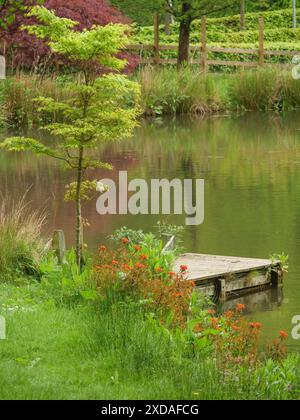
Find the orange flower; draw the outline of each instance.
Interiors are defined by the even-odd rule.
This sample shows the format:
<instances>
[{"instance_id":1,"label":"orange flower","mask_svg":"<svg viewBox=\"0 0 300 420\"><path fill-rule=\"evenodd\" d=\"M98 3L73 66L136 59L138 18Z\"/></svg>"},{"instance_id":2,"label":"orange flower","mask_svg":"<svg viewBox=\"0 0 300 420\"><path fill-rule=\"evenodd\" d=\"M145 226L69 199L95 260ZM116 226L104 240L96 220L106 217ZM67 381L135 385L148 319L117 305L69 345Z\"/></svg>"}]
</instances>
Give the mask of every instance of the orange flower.
<instances>
[{"instance_id":1,"label":"orange flower","mask_svg":"<svg viewBox=\"0 0 300 420\"><path fill-rule=\"evenodd\" d=\"M126 270L124 271L129 271L133 269L127 264L123 264L122 269Z\"/></svg>"},{"instance_id":2,"label":"orange flower","mask_svg":"<svg viewBox=\"0 0 300 420\"><path fill-rule=\"evenodd\" d=\"M177 274L175 272L171 271L167 274L171 277L173 277Z\"/></svg>"},{"instance_id":3,"label":"orange flower","mask_svg":"<svg viewBox=\"0 0 300 420\"><path fill-rule=\"evenodd\" d=\"M136 252L142 251L141 250L141 246L137 245L134 245L134 248Z\"/></svg>"},{"instance_id":4,"label":"orange flower","mask_svg":"<svg viewBox=\"0 0 300 420\"><path fill-rule=\"evenodd\" d=\"M139 262L138 261L135 265L137 269L138 267L140 269L145 268L145 266Z\"/></svg>"},{"instance_id":5,"label":"orange flower","mask_svg":"<svg viewBox=\"0 0 300 420\"><path fill-rule=\"evenodd\" d=\"M112 261L112 265L117 266L118 265L118 261L114 260Z\"/></svg>"},{"instance_id":6,"label":"orange flower","mask_svg":"<svg viewBox=\"0 0 300 420\"><path fill-rule=\"evenodd\" d=\"M288 339L289 335L286 331L280 331L279 335L281 339L286 340Z\"/></svg>"},{"instance_id":7,"label":"orange flower","mask_svg":"<svg viewBox=\"0 0 300 420\"><path fill-rule=\"evenodd\" d=\"M183 293L181 292L177 292L172 295L176 298L181 297L183 297Z\"/></svg>"},{"instance_id":8,"label":"orange flower","mask_svg":"<svg viewBox=\"0 0 300 420\"><path fill-rule=\"evenodd\" d=\"M194 333L198 334L202 332L203 330L203 326L200 324L196 325L193 329Z\"/></svg>"},{"instance_id":9,"label":"orange flower","mask_svg":"<svg viewBox=\"0 0 300 420\"><path fill-rule=\"evenodd\" d=\"M103 252L106 251L107 247L106 249L106 246L102 245L99 247L99 250Z\"/></svg>"},{"instance_id":10,"label":"orange flower","mask_svg":"<svg viewBox=\"0 0 300 420\"><path fill-rule=\"evenodd\" d=\"M125 237L126 238L122 238L122 243L126 245L127 244L129 243L129 239Z\"/></svg>"},{"instance_id":11,"label":"orange flower","mask_svg":"<svg viewBox=\"0 0 300 420\"><path fill-rule=\"evenodd\" d=\"M232 329L235 331L238 331L236 332L240 331L240 327L237 325L233 325Z\"/></svg>"},{"instance_id":12,"label":"orange flower","mask_svg":"<svg viewBox=\"0 0 300 420\"><path fill-rule=\"evenodd\" d=\"M211 323L214 328L216 328L218 324L219 321L218 318L211 318Z\"/></svg>"},{"instance_id":13,"label":"orange flower","mask_svg":"<svg viewBox=\"0 0 300 420\"><path fill-rule=\"evenodd\" d=\"M182 272L186 272L188 269L189 268L185 265L181 265L180 267L180 271Z\"/></svg>"},{"instance_id":14,"label":"orange flower","mask_svg":"<svg viewBox=\"0 0 300 420\"><path fill-rule=\"evenodd\" d=\"M140 257L142 260L147 260L149 258L148 255L144 254L141 254Z\"/></svg>"},{"instance_id":15,"label":"orange flower","mask_svg":"<svg viewBox=\"0 0 300 420\"><path fill-rule=\"evenodd\" d=\"M158 267L154 270L158 273L163 273L164 270L162 268Z\"/></svg>"},{"instance_id":16,"label":"orange flower","mask_svg":"<svg viewBox=\"0 0 300 420\"><path fill-rule=\"evenodd\" d=\"M214 315L216 314L216 311L211 309L209 311L208 309L208 314L213 316Z\"/></svg>"},{"instance_id":17,"label":"orange flower","mask_svg":"<svg viewBox=\"0 0 300 420\"><path fill-rule=\"evenodd\" d=\"M244 304L237 304L236 307L236 311L238 312L242 312L246 308Z\"/></svg>"},{"instance_id":18,"label":"orange flower","mask_svg":"<svg viewBox=\"0 0 300 420\"><path fill-rule=\"evenodd\" d=\"M228 311L225 313L225 317L229 319L230 319L234 316L234 312L232 311Z\"/></svg>"}]
</instances>

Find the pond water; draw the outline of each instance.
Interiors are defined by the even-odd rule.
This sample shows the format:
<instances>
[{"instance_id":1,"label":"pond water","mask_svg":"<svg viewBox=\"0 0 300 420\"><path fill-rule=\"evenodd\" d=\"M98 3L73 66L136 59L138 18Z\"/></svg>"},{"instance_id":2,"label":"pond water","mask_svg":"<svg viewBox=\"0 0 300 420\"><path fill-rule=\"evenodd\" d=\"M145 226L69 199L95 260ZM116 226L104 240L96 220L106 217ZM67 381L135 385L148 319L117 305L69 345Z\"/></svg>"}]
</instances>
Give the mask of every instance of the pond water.
<instances>
[{"instance_id":1,"label":"pond water","mask_svg":"<svg viewBox=\"0 0 300 420\"><path fill-rule=\"evenodd\" d=\"M205 180L205 222L201 226L185 228L184 243L186 251L224 255L268 258L272 253L289 253L289 273L285 278L283 292L268 291L259 293L248 298L248 307L251 312L251 319L265 323L267 336L276 336L279 330L284 329L290 332L292 328L292 317L300 313L300 120L300 114L292 113L283 115L250 113L240 117L212 117L194 120L187 117L171 121L144 123L137 130L133 139L101 150L97 154L114 165L114 172L96 171L96 178L110 177L117 179L118 170L127 170L129 178L142 178L148 180L155 178L201 178ZM47 211L49 218L45 228L47 235L55 228L65 229L69 245L73 240L72 228L74 221L73 204L63 202L64 185L72 180L72 175L50 159L36 158L28 154L7 154L0 151L0 192L15 198L22 196L29 187L28 198L33 208L41 207ZM106 237L116 228L125 225L131 228L141 228L147 231L153 230L159 219L174 224L184 224L184 216L99 216L96 211L96 198L83 209L91 226L86 230L86 241L92 247L104 242ZM290 349L299 349L300 341L289 340Z\"/></svg>"}]
</instances>

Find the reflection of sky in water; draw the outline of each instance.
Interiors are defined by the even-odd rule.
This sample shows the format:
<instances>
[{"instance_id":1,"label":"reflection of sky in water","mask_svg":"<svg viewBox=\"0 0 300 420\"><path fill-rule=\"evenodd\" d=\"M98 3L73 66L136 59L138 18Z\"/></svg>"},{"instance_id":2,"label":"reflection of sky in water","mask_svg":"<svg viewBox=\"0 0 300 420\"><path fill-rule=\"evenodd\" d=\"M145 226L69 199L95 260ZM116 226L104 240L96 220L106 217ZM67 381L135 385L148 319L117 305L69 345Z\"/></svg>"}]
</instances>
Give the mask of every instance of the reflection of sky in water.
<instances>
[{"instance_id":1,"label":"reflection of sky in water","mask_svg":"<svg viewBox=\"0 0 300 420\"><path fill-rule=\"evenodd\" d=\"M134 139L110 147L101 153L103 160L114 163L113 173L97 171L90 178L110 177L117 179L118 170L128 170L129 179L138 178L149 180L153 178L205 178L205 221L202 226L185 228L185 246L187 251L226 255L267 258L272 254L284 252L290 256L290 270L286 277L280 306L276 302L276 297L265 292L249 297L247 307L255 314L251 317L265 324L268 336L272 336L282 329L291 330L291 318L300 312L300 262L299 258L300 244L300 151L299 114L289 114L285 116L264 114L248 114L242 117L214 117L200 121L190 120L143 125L138 129ZM49 217L47 233L56 228L64 228L70 245L73 239L74 205L63 201L64 185L72 180L72 174L63 170L59 165L48 159L37 159L29 155L4 154L0 152L0 173L1 191L15 197L20 196L31 185L28 195L34 208L39 206L47 210ZM86 233L86 241L92 246L102 243L112 230L123 225L151 230L159 219L155 216L109 216L101 217L96 213L95 200L85 205L84 214L91 224ZM183 224L185 216L162 216L168 223ZM290 341L291 345L300 345L296 342ZM100 157L100 150L94 157Z\"/></svg>"}]
</instances>

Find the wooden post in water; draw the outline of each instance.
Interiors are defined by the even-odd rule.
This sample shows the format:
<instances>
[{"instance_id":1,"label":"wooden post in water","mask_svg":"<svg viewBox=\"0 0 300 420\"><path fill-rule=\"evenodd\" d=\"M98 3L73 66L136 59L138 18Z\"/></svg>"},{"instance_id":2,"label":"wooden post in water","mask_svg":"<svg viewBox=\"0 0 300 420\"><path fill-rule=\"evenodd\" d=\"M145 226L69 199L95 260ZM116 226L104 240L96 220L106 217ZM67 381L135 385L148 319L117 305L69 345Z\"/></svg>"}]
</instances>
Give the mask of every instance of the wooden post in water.
<instances>
[{"instance_id":1,"label":"wooden post in water","mask_svg":"<svg viewBox=\"0 0 300 420\"><path fill-rule=\"evenodd\" d=\"M206 22L206 18L207 17L203 16L201 22L201 68L204 73L207 71L207 39Z\"/></svg>"},{"instance_id":2,"label":"wooden post in water","mask_svg":"<svg viewBox=\"0 0 300 420\"><path fill-rule=\"evenodd\" d=\"M65 236L63 230L55 230L53 234L52 245L52 247L54 250L58 259L59 264L64 264L66 261L66 251Z\"/></svg>"},{"instance_id":3,"label":"wooden post in water","mask_svg":"<svg viewBox=\"0 0 300 420\"><path fill-rule=\"evenodd\" d=\"M154 18L154 63L155 65L159 65L160 64L160 60L159 41L159 14L157 13L155 13Z\"/></svg>"},{"instance_id":4,"label":"wooden post in water","mask_svg":"<svg viewBox=\"0 0 300 420\"><path fill-rule=\"evenodd\" d=\"M261 17L259 19L259 64L260 66L264 66L264 19L265 18Z\"/></svg>"}]
</instances>

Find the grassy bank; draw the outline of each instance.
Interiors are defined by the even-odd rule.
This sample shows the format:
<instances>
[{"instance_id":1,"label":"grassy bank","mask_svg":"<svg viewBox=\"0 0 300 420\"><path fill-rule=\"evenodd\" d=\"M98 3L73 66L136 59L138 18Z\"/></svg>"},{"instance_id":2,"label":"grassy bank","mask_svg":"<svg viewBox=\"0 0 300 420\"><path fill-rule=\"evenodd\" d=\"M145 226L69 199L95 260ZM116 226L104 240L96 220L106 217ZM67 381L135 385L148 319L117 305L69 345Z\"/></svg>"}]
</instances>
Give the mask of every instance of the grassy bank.
<instances>
[{"instance_id":1,"label":"grassy bank","mask_svg":"<svg viewBox=\"0 0 300 420\"><path fill-rule=\"evenodd\" d=\"M202 75L197 68L185 68L178 72L176 69L167 67L158 69L147 67L132 76L139 81L142 87L142 111L145 116L157 116L183 114L201 114L252 111L277 111L298 109L300 105L300 81L293 79L291 72L281 70L277 67L269 67L261 69L242 71L235 75L217 74ZM71 93L67 88L69 79L53 78L42 81L35 77L23 76L19 78L12 78L0 83L0 99L2 111L2 118L9 126L22 128L34 125L40 125L42 117L49 123L49 115L41 115L36 112L36 106L33 99L40 95L57 99L65 97ZM51 117L59 120L60 116L56 115Z\"/></svg>"},{"instance_id":2,"label":"grassy bank","mask_svg":"<svg viewBox=\"0 0 300 420\"><path fill-rule=\"evenodd\" d=\"M42 286L37 284L24 284L20 287L1 284L0 289L0 305L2 315L4 307L7 313L8 339L0 342L1 373L0 378L0 399L197 399L280 399L299 398L296 387L299 376L299 356L289 356L282 364L270 361L253 373L237 367L233 374L219 370L211 358L204 358L201 353L193 357L189 356L182 342L162 334L151 320L147 320L139 311L115 306L111 307L103 305L99 309L82 302L73 307L55 303L49 293L44 291Z\"/></svg>"},{"instance_id":3,"label":"grassy bank","mask_svg":"<svg viewBox=\"0 0 300 420\"><path fill-rule=\"evenodd\" d=\"M148 67L139 73L138 78L142 86L142 96L144 112L149 115L178 114L185 113L196 113L201 114L221 112L261 111L274 110L279 111L297 109L300 105L300 82L292 78L291 72L283 71L275 66L251 71L242 71L236 75L200 74L198 69L185 68L178 72L170 67L157 70Z\"/></svg>"},{"instance_id":4,"label":"grassy bank","mask_svg":"<svg viewBox=\"0 0 300 420\"><path fill-rule=\"evenodd\" d=\"M52 254L44 255L39 264L40 277L25 275L16 270L14 282L0 281L0 315L6 318L7 332L6 340L0 340L0 399L209 399L299 399L299 383L299 355L286 355L284 342L286 335L283 331L271 346L261 348L258 343L261 324L246 322L242 316L243 305L237 305L236 310L220 315L204 306L202 298L194 293L193 283L182 281L186 267L181 267L181 275L168 272L174 254L161 255L162 243L157 237L124 229L113 236L115 247L109 250L104 246L99 247L99 253L82 272L78 273L73 252L68 253L67 263L62 267L57 264L56 259Z\"/></svg>"}]
</instances>

